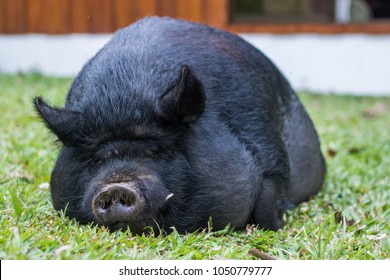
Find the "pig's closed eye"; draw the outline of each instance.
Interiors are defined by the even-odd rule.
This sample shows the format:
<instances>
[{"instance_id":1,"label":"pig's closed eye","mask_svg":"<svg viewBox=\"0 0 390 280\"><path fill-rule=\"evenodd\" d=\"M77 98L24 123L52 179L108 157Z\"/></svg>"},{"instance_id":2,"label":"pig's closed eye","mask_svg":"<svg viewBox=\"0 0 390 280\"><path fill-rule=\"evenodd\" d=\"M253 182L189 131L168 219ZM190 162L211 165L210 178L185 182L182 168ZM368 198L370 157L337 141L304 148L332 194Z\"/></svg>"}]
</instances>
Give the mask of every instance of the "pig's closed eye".
<instances>
[{"instance_id":1,"label":"pig's closed eye","mask_svg":"<svg viewBox=\"0 0 390 280\"><path fill-rule=\"evenodd\" d=\"M161 151L158 147L152 147L144 151L143 156L146 157L153 159L157 159L158 158Z\"/></svg>"},{"instance_id":2,"label":"pig's closed eye","mask_svg":"<svg viewBox=\"0 0 390 280\"><path fill-rule=\"evenodd\" d=\"M100 165L104 164L105 160L106 159L100 158L95 158L93 162L95 163L93 164Z\"/></svg>"},{"instance_id":3,"label":"pig's closed eye","mask_svg":"<svg viewBox=\"0 0 390 280\"><path fill-rule=\"evenodd\" d=\"M98 151L94 156L93 162L97 165L101 165L105 163L110 157L117 154L117 153L116 149L114 152L108 151L110 152L104 151Z\"/></svg>"}]
</instances>

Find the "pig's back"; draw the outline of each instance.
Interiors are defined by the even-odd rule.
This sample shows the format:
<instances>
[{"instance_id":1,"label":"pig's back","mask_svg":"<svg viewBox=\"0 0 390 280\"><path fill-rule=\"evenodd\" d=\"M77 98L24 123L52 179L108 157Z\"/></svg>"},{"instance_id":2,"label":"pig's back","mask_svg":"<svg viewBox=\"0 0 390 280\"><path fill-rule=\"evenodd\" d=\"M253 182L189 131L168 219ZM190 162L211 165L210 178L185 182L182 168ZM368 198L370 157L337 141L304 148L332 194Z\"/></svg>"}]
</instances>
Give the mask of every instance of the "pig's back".
<instances>
[{"instance_id":1,"label":"pig's back","mask_svg":"<svg viewBox=\"0 0 390 280\"><path fill-rule=\"evenodd\" d=\"M91 88L84 88L106 84L104 80L113 75L118 88L128 88L126 93L130 99L155 99L171 87L177 80L182 66L187 64L204 85L208 105L207 109L223 112L232 107L231 101L235 107L243 107L247 110L270 109L264 114L273 115L279 110L274 106L289 97L291 91L287 83L273 64L259 51L239 37L229 33L211 28L207 26L169 18L149 17L118 31L99 53L87 63L76 79L67 101L67 106L76 107L85 94L102 94ZM112 89L109 94L116 94Z\"/></svg>"}]
</instances>

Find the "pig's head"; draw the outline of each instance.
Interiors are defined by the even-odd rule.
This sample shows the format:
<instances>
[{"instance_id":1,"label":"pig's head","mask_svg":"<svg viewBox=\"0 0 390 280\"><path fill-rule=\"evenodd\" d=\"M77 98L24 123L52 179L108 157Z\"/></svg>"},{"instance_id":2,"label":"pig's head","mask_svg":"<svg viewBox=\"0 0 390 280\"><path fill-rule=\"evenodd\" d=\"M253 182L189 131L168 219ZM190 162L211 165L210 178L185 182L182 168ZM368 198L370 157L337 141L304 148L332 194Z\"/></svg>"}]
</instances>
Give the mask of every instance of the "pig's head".
<instances>
[{"instance_id":1,"label":"pig's head","mask_svg":"<svg viewBox=\"0 0 390 280\"><path fill-rule=\"evenodd\" d=\"M198 120L205 107L205 97L202 84L187 67L183 66L176 82L164 92L149 100L142 98L130 98L120 92L85 95L81 103L69 108L55 108L48 105L39 97L34 100L36 110L49 128L58 138L64 144L51 177L51 191L54 208L58 210L64 210L67 215L83 223L94 222L114 230L130 227L131 231L138 234L150 227L156 229L175 224L169 218L171 211L180 211L180 204L189 197L185 190L192 180L191 169L185 155L185 146L183 138L190 124Z\"/></svg>"}]
</instances>

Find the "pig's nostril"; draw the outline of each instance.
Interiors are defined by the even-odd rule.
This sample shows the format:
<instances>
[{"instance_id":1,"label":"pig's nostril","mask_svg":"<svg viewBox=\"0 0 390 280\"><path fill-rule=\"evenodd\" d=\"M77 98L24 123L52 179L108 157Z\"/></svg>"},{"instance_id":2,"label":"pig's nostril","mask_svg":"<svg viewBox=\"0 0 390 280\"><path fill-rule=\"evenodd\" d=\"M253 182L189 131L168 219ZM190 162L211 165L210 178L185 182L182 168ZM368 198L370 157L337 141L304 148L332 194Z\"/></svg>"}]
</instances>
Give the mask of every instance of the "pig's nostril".
<instances>
[{"instance_id":1,"label":"pig's nostril","mask_svg":"<svg viewBox=\"0 0 390 280\"><path fill-rule=\"evenodd\" d=\"M92 206L93 212L98 221L104 224L108 225L119 222L129 222L137 218L142 210L143 206L142 199L134 188L129 187L124 183L123 184L109 185L103 188L101 192L95 196L92 202Z\"/></svg>"},{"instance_id":2,"label":"pig's nostril","mask_svg":"<svg viewBox=\"0 0 390 280\"><path fill-rule=\"evenodd\" d=\"M119 202L121 204L124 206L130 207L133 204L130 199L127 199L121 198Z\"/></svg>"},{"instance_id":3,"label":"pig's nostril","mask_svg":"<svg viewBox=\"0 0 390 280\"><path fill-rule=\"evenodd\" d=\"M112 201L110 200L104 200L103 202L102 200L101 208L104 210L106 210L110 208L112 204Z\"/></svg>"}]
</instances>

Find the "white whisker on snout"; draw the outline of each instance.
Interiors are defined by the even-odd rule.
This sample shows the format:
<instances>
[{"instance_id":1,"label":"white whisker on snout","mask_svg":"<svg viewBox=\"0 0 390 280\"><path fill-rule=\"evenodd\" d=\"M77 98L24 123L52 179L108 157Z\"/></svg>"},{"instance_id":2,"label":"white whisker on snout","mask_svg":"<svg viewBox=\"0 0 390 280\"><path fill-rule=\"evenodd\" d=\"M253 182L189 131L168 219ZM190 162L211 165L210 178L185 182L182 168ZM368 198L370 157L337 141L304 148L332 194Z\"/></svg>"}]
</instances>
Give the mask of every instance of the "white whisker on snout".
<instances>
[{"instance_id":1,"label":"white whisker on snout","mask_svg":"<svg viewBox=\"0 0 390 280\"><path fill-rule=\"evenodd\" d=\"M171 192L170 195L169 193L165 199L166 202L168 200L175 195L173 193L172 194Z\"/></svg>"}]
</instances>

